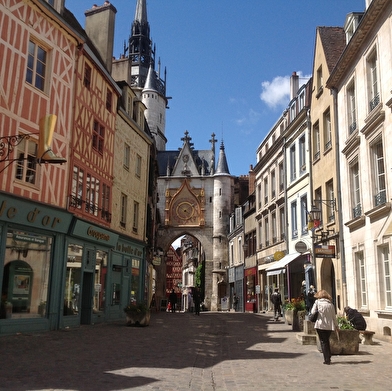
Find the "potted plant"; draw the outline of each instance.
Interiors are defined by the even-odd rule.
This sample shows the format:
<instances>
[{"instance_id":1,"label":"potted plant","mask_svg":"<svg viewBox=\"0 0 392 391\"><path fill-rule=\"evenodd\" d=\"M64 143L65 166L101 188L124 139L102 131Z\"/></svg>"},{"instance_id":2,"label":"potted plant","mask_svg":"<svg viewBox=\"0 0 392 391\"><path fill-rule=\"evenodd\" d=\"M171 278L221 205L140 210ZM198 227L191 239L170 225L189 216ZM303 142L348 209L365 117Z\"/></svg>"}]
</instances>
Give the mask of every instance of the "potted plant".
<instances>
[{"instance_id":1,"label":"potted plant","mask_svg":"<svg viewBox=\"0 0 392 391\"><path fill-rule=\"evenodd\" d=\"M125 311L128 326L148 326L150 321L150 311L146 304L142 303L137 304L136 302L132 302L124 308L124 313Z\"/></svg>"},{"instance_id":2,"label":"potted plant","mask_svg":"<svg viewBox=\"0 0 392 391\"><path fill-rule=\"evenodd\" d=\"M303 328L303 322L305 315L305 300L301 297L296 298L292 298L291 300L286 300L284 307L285 317L287 324L292 325L293 330L298 331Z\"/></svg>"}]
</instances>

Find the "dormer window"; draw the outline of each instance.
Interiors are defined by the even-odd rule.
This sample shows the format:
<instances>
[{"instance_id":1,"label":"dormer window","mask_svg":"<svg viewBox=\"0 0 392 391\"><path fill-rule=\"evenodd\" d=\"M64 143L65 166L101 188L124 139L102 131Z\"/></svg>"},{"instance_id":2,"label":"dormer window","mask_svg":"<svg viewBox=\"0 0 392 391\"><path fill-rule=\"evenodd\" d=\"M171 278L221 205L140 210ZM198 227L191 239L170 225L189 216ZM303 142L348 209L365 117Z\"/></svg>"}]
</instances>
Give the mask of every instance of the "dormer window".
<instances>
[{"instance_id":1,"label":"dormer window","mask_svg":"<svg viewBox=\"0 0 392 391\"><path fill-rule=\"evenodd\" d=\"M351 13L347 16L345 24L344 29L346 36L346 43L347 45L353 36L357 28L362 17L363 13Z\"/></svg>"}]
</instances>

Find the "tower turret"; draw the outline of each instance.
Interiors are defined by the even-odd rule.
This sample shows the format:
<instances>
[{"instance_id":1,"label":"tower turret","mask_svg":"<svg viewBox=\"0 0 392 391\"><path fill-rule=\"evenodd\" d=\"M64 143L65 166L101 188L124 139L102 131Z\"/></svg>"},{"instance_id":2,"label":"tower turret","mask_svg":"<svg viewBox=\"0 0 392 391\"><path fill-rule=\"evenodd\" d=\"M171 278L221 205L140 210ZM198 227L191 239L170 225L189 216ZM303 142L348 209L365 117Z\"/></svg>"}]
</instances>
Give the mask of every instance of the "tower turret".
<instances>
[{"instance_id":1,"label":"tower turret","mask_svg":"<svg viewBox=\"0 0 392 391\"><path fill-rule=\"evenodd\" d=\"M165 136L165 128L167 101L166 92L166 69L164 80L160 78L160 74L155 69L155 45L153 46L150 37L150 27L147 16L147 9L146 0L137 0L136 7L135 18L132 25L128 48L129 52L128 59L131 72L131 79L130 83L146 107L145 115L149 128L155 139L157 150L165 150L167 140Z\"/></svg>"}]
</instances>

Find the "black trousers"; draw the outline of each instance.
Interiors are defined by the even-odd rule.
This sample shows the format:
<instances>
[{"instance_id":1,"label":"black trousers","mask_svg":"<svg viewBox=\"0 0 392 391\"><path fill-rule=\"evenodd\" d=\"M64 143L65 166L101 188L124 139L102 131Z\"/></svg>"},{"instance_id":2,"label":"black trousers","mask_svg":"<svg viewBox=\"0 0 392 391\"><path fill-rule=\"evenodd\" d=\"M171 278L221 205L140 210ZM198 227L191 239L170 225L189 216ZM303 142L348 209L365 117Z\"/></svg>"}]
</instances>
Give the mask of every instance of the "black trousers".
<instances>
[{"instance_id":1,"label":"black trousers","mask_svg":"<svg viewBox=\"0 0 392 391\"><path fill-rule=\"evenodd\" d=\"M319 337L322 351L324 358L324 362L329 363L331 360L331 355L330 344L329 339L332 332L332 330L315 329Z\"/></svg>"}]
</instances>

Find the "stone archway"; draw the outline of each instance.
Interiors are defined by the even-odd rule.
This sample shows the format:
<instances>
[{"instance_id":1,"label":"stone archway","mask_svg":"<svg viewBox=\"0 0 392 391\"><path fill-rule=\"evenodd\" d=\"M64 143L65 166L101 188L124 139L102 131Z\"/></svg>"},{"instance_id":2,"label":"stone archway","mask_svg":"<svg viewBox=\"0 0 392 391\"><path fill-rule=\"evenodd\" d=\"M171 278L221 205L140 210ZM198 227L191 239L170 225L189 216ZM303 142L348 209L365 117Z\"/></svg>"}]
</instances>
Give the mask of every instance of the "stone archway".
<instances>
[{"instance_id":1,"label":"stone archway","mask_svg":"<svg viewBox=\"0 0 392 391\"><path fill-rule=\"evenodd\" d=\"M193 237L199 241L203 249L203 253L202 257L205 263L205 301L208 308L211 308L211 299L213 288L212 280L213 270L213 253L212 232L212 228L182 227L171 227L169 228L163 228L158 231L157 248L161 248L164 254L165 254L176 239L185 235L188 235ZM165 291L166 269L165 262L161 262L160 266L155 266L156 276L156 288L157 296L163 296Z\"/></svg>"}]
</instances>

